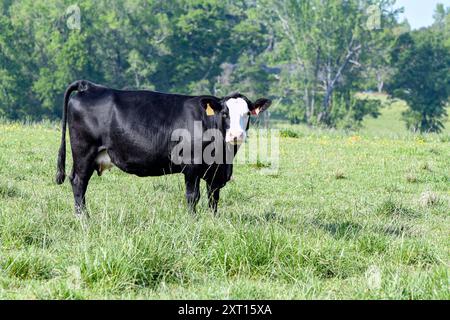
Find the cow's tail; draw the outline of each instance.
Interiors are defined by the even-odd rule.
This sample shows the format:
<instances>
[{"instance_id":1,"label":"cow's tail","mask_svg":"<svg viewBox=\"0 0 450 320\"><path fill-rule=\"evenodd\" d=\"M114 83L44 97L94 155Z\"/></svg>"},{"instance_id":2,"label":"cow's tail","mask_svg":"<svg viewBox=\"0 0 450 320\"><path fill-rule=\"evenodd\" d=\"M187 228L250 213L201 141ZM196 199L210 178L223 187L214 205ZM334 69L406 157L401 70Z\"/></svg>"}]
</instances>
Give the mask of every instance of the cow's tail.
<instances>
[{"instance_id":1,"label":"cow's tail","mask_svg":"<svg viewBox=\"0 0 450 320\"><path fill-rule=\"evenodd\" d=\"M80 90L80 91L84 89L85 85L85 81L80 80L76 81L69 85L65 92L64 97L64 102L62 118L62 133L61 142L58 155L57 166L56 183L61 185L64 181L66 176L65 173L66 148L66 137L67 115L67 111L69 99L72 92Z\"/></svg>"}]
</instances>

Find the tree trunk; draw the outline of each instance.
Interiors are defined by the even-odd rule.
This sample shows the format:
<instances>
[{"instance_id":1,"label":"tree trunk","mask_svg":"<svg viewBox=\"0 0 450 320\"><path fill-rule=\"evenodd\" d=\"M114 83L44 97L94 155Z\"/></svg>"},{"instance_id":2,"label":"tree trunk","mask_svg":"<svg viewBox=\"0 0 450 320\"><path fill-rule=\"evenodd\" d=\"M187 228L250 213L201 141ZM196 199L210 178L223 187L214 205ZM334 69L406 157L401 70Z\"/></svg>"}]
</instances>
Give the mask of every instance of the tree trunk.
<instances>
[{"instance_id":1,"label":"tree trunk","mask_svg":"<svg viewBox=\"0 0 450 320\"><path fill-rule=\"evenodd\" d=\"M323 102L323 110L318 119L319 122L322 122L328 125L329 123L329 114L331 97L337 83L340 79L344 70L350 61L353 55L361 49L361 44L353 48L353 39L350 43L348 52L344 59L343 63L342 63L333 79L330 82L331 76L331 67L329 63L328 68L328 75L326 85L326 91L325 96Z\"/></svg>"},{"instance_id":2,"label":"tree trunk","mask_svg":"<svg viewBox=\"0 0 450 320\"><path fill-rule=\"evenodd\" d=\"M305 104L306 112L306 121L309 125L311 117L313 116L310 112L309 103L310 105L309 96L309 90L307 86L307 84L305 84L304 93L304 99L303 99Z\"/></svg>"},{"instance_id":3,"label":"tree trunk","mask_svg":"<svg viewBox=\"0 0 450 320\"><path fill-rule=\"evenodd\" d=\"M384 86L384 81L382 75L380 71L377 71L377 87L378 93L382 93Z\"/></svg>"},{"instance_id":4,"label":"tree trunk","mask_svg":"<svg viewBox=\"0 0 450 320\"><path fill-rule=\"evenodd\" d=\"M309 109L310 110L309 112L311 116L308 122L310 125L312 121L311 121L314 116L315 112L315 101L316 89L318 81L320 66L321 50L320 45L317 49L316 54L316 58L314 74L314 79L312 87L311 97Z\"/></svg>"}]
</instances>

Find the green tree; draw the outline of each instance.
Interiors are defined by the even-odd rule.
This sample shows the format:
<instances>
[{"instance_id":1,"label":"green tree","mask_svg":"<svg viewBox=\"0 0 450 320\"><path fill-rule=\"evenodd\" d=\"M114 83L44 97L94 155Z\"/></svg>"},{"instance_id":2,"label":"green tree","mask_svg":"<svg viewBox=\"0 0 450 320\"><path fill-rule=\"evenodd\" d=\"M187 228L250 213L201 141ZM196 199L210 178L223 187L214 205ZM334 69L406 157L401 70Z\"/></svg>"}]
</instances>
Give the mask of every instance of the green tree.
<instances>
[{"instance_id":1,"label":"green tree","mask_svg":"<svg viewBox=\"0 0 450 320\"><path fill-rule=\"evenodd\" d=\"M278 63L284 66L278 89L278 96L290 95L288 99L282 99L281 104L286 109L291 109L290 114L295 117L303 117L308 124L322 124L328 126L336 126L338 120L350 107L351 99L349 93L361 89L362 78L375 54L384 43L378 29L389 28L395 24L395 12L392 8L394 1L384 0L364 1L354 0L342 2L314 0L263 1L265 20L276 26L277 34L280 38L277 48ZM376 12L379 18L375 19L370 12ZM342 96L339 103L333 99ZM333 110L342 106L344 110Z\"/></svg>"},{"instance_id":2,"label":"green tree","mask_svg":"<svg viewBox=\"0 0 450 320\"><path fill-rule=\"evenodd\" d=\"M0 115L6 116L13 119L24 118L28 116L37 116L43 111L40 107L38 99L34 96L30 89L34 79L37 68L37 64L33 58L34 47L32 42L27 39L28 34L27 30L19 25L20 21L10 14L13 2L8 1L0 2Z\"/></svg>"},{"instance_id":3,"label":"green tree","mask_svg":"<svg viewBox=\"0 0 450 320\"><path fill-rule=\"evenodd\" d=\"M436 35L432 30L422 30L400 36L392 53L392 62L396 70L395 74L392 78L390 85L390 90L393 95L406 101L410 108L403 114L407 127L413 131L428 132L440 132L443 127L443 121L446 116L446 106L448 102L450 90L450 54L448 48L445 47L441 37Z\"/></svg>"}]
</instances>

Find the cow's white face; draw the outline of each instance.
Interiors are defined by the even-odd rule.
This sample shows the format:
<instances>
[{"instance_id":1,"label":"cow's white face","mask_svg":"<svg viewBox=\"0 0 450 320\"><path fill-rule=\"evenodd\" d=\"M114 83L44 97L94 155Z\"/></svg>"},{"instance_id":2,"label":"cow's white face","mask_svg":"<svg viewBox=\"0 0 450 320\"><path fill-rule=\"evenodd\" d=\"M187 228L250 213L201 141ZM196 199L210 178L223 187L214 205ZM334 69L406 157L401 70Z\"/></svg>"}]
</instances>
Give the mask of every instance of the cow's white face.
<instances>
[{"instance_id":1,"label":"cow's white face","mask_svg":"<svg viewBox=\"0 0 450 320\"><path fill-rule=\"evenodd\" d=\"M226 135L225 139L226 143L234 144L239 145L245 141L249 118L250 112L249 107L247 103L244 99L240 98L232 98L225 101L229 111L229 129L226 130Z\"/></svg>"}]
</instances>

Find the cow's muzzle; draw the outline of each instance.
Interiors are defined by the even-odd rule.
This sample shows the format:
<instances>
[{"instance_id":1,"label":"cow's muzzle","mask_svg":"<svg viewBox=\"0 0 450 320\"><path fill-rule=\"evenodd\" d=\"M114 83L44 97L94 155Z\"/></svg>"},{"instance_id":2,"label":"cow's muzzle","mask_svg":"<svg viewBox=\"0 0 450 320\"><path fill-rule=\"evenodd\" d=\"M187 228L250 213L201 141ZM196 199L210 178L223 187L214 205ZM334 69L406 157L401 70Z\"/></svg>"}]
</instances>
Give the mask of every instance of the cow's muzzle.
<instances>
[{"instance_id":1,"label":"cow's muzzle","mask_svg":"<svg viewBox=\"0 0 450 320\"><path fill-rule=\"evenodd\" d=\"M226 134L226 140L225 138L226 143L228 143L234 145L240 145L245 141L245 137L246 135L244 131L228 131Z\"/></svg>"}]
</instances>

